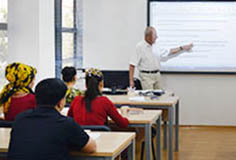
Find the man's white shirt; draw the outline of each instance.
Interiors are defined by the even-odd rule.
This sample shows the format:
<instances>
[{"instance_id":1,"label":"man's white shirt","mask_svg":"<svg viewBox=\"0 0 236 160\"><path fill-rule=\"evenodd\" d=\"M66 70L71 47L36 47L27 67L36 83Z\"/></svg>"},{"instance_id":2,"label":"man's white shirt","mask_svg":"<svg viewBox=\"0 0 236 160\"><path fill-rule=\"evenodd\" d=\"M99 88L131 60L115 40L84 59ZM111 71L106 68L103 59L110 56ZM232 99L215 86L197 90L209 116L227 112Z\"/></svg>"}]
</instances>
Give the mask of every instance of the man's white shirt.
<instances>
[{"instance_id":1,"label":"man's white shirt","mask_svg":"<svg viewBox=\"0 0 236 160\"><path fill-rule=\"evenodd\" d=\"M144 40L144 41L139 42L136 47L136 51L132 56L130 60L130 64L135 66L139 69L137 70L145 71L149 71L160 70L161 68L160 60L161 61L163 61L168 60L169 56L169 50L161 48L155 46L155 47L151 45Z\"/></svg>"}]
</instances>

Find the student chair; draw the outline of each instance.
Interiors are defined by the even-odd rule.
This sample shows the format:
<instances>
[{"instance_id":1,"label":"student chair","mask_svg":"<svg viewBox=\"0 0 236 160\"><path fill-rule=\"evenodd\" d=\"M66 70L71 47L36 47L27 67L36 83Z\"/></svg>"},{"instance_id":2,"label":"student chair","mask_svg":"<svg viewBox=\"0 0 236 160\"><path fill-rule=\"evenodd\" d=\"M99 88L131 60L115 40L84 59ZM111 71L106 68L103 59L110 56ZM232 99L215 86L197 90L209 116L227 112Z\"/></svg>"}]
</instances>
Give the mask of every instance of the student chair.
<instances>
[{"instance_id":1,"label":"student chair","mask_svg":"<svg viewBox=\"0 0 236 160\"><path fill-rule=\"evenodd\" d=\"M108 127L104 125L81 125L81 128L85 129L84 130L99 131L110 131L112 130Z\"/></svg>"},{"instance_id":2,"label":"student chair","mask_svg":"<svg viewBox=\"0 0 236 160\"><path fill-rule=\"evenodd\" d=\"M142 90L142 88L140 80L136 78L134 78L134 84L136 89L138 90Z\"/></svg>"},{"instance_id":3,"label":"student chair","mask_svg":"<svg viewBox=\"0 0 236 160\"><path fill-rule=\"evenodd\" d=\"M11 128L13 124L13 122L12 121L0 120L0 128Z\"/></svg>"}]
</instances>

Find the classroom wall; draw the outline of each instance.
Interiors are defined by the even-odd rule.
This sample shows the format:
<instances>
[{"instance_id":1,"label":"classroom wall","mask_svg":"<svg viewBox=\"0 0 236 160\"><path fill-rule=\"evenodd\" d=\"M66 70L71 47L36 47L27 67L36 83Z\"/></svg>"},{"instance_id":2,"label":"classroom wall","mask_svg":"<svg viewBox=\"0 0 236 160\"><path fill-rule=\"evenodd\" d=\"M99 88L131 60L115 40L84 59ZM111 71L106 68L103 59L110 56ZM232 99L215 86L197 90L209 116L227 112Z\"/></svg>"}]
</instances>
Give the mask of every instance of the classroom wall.
<instances>
[{"instance_id":1,"label":"classroom wall","mask_svg":"<svg viewBox=\"0 0 236 160\"><path fill-rule=\"evenodd\" d=\"M15 62L15 61L25 63L33 66L37 68L38 72L36 76L36 82L44 78L51 77L55 77L55 52L54 45L55 47L54 38L54 0L9 0L8 3L8 63Z\"/></svg>"},{"instance_id":2,"label":"classroom wall","mask_svg":"<svg viewBox=\"0 0 236 160\"><path fill-rule=\"evenodd\" d=\"M236 75L201 75L199 74L195 75L191 74L187 75L183 74L166 74L162 76L163 86L168 89L175 91L176 95L180 97L181 101L180 106L180 123L190 125L223 125L236 126L236 115L235 117L236 109L236 103L235 99L236 95L235 93L236 89Z\"/></svg>"},{"instance_id":3,"label":"classroom wall","mask_svg":"<svg viewBox=\"0 0 236 160\"><path fill-rule=\"evenodd\" d=\"M143 7L146 2L142 0L84 0L83 3L83 55L83 67L94 67L99 68L105 70L128 70L128 65L129 59L131 55L135 50L135 46L138 40L142 40L144 31L143 30L147 23L140 23L140 19L141 20L145 19L146 8Z\"/></svg>"},{"instance_id":4,"label":"classroom wall","mask_svg":"<svg viewBox=\"0 0 236 160\"><path fill-rule=\"evenodd\" d=\"M85 60L85 66L93 66L105 68L108 66L112 69L123 68L128 68L128 59L121 62L123 66L118 65L119 61L123 56L129 55L132 50L130 47L134 48L136 43L142 38L143 31L147 21L146 12L146 6L147 0L101 0L97 1L91 0L85 0L84 3L84 43L83 48ZM236 75L211 75L203 74L205 75L197 74L162 74L162 83L164 88L175 91L176 95L180 96L180 124L185 125L231 125L236 126L236 99L235 101L236 93ZM87 61L92 57L94 61ZM118 22L122 20L123 26ZM100 59L105 57L105 62ZM118 29L122 27L122 32ZM137 17L134 20L133 17ZM119 35L122 35L122 39Z\"/></svg>"}]
</instances>

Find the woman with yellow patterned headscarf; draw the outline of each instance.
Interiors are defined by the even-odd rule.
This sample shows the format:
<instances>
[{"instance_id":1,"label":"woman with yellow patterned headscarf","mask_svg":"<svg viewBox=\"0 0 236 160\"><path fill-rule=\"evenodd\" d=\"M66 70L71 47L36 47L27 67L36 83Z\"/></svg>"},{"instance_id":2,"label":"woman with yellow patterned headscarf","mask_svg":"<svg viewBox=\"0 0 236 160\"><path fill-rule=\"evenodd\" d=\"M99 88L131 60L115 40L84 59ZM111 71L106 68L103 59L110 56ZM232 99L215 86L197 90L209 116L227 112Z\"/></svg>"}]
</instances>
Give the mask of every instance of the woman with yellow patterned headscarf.
<instances>
[{"instance_id":1,"label":"woman with yellow patterned headscarf","mask_svg":"<svg viewBox=\"0 0 236 160\"><path fill-rule=\"evenodd\" d=\"M30 66L20 63L16 62L8 65L5 70L5 77L10 82L6 85L5 85L0 94L0 107L3 107L4 117L5 115L5 120L14 120L17 114L18 114L28 109L35 108L36 106L36 102L35 97L31 88L33 87L36 71L37 73L36 69Z\"/></svg>"}]
</instances>

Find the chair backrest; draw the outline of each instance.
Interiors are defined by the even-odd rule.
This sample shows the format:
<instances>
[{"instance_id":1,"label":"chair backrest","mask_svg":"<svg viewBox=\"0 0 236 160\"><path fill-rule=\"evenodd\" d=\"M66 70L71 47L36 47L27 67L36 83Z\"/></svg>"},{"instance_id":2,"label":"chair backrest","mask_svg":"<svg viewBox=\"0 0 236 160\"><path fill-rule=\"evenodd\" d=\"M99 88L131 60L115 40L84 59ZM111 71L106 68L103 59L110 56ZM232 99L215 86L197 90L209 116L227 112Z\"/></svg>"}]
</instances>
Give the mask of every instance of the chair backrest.
<instances>
[{"instance_id":1,"label":"chair backrest","mask_svg":"<svg viewBox=\"0 0 236 160\"><path fill-rule=\"evenodd\" d=\"M13 124L13 121L0 120L0 128L11 128Z\"/></svg>"},{"instance_id":2,"label":"chair backrest","mask_svg":"<svg viewBox=\"0 0 236 160\"><path fill-rule=\"evenodd\" d=\"M138 90L142 90L142 86L140 80L136 78L134 78L135 89L136 88Z\"/></svg>"},{"instance_id":3,"label":"chair backrest","mask_svg":"<svg viewBox=\"0 0 236 160\"><path fill-rule=\"evenodd\" d=\"M103 125L82 125L80 126L84 129L95 131L110 131L112 130L108 127Z\"/></svg>"}]
</instances>

